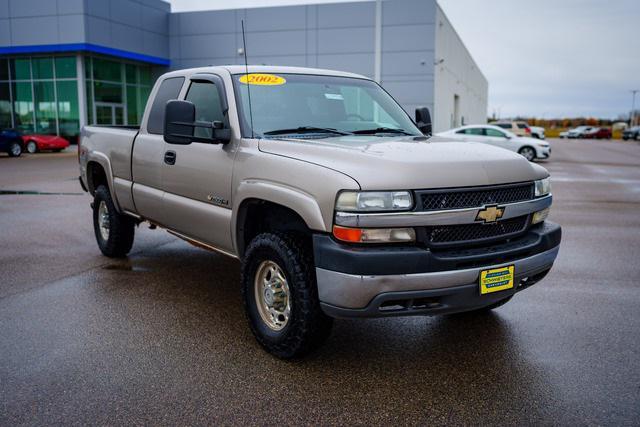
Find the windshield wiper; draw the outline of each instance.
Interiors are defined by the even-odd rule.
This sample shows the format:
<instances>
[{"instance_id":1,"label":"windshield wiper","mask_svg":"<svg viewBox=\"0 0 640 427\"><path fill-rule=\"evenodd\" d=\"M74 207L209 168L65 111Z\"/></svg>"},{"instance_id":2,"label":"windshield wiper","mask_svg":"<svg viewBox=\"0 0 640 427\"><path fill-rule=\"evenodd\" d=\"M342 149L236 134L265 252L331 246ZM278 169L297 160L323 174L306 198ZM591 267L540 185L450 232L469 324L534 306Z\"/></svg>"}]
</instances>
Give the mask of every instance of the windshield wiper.
<instances>
[{"instance_id":1,"label":"windshield wiper","mask_svg":"<svg viewBox=\"0 0 640 427\"><path fill-rule=\"evenodd\" d=\"M377 127L379 128L371 129L366 129L353 131L353 134L361 134L365 135L368 134L389 133L393 133L407 135L414 135L402 129L385 127Z\"/></svg>"},{"instance_id":2,"label":"windshield wiper","mask_svg":"<svg viewBox=\"0 0 640 427\"><path fill-rule=\"evenodd\" d=\"M262 133L265 135L278 135L291 134L314 133L328 133L340 135L350 135L353 133L338 130L333 128L325 128L309 126L302 126L297 128L285 129L281 129L269 131Z\"/></svg>"}]
</instances>

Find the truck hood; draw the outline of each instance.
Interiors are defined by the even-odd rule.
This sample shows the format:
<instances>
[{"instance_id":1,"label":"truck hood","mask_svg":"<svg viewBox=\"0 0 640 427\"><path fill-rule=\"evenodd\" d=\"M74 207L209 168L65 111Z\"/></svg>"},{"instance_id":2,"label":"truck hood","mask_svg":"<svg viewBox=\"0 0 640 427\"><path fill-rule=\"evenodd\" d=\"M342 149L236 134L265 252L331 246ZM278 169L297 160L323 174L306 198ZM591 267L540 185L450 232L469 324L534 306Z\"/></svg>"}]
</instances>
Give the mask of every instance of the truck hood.
<instances>
[{"instance_id":1,"label":"truck hood","mask_svg":"<svg viewBox=\"0 0 640 427\"><path fill-rule=\"evenodd\" d=\"M411 137L342 136L322 139L260 139L258 148L264 152L288 157L320 165L348 175L357 181L363 190L444 188L449 187L491 185L527 181L548 177L548 172L540 166L530 163L520 155L507 150L479 143L457 142L441 137L432 137L427 140Z\"/></svg>"}]
</instances>

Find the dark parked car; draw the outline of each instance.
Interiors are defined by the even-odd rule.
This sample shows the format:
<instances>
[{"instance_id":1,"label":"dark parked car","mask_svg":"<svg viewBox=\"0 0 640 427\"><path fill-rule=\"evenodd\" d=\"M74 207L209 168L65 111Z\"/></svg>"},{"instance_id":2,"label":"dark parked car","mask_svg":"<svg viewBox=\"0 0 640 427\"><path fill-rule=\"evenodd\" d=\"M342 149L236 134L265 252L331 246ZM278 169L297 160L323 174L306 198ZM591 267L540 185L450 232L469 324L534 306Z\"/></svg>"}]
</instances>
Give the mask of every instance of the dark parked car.
<instances>
[{"instance_id":1,"label":"dark parked car","mask_svg":"<svg viewBox=\"0 0 640 427\"><path fill-rule=\"evenodd\" d=\"M612 137L612 133L610 129L608 128L603 128L595 127L586 132L582 135L583 138L592 139L609 139Z\"/></svg>"},{"instance_id":2,"label":"dark parked car","mask_svg":"<svg viewBox=\"0 0 640 427\"><path fill-rule=\"evenodd\" d=\"M8 153L12 157L17 157L21 155L23 151L24 147L23 141L21 136L19 132L13 129L3 129L0 133L0 152L4 152Z\"/></svg>"},{"instance_id":3,"label":"dark parked car","mask_svg":"<svg viewBox=\"0 0 640 427\"><path fill-rule=\"evenodd\" d=\"M640 139L640 126L635 126L637 127L632 127L623 131L623 136L622 136L624 140L635 139L637 140Z\"/></svg>"}]
</instances>

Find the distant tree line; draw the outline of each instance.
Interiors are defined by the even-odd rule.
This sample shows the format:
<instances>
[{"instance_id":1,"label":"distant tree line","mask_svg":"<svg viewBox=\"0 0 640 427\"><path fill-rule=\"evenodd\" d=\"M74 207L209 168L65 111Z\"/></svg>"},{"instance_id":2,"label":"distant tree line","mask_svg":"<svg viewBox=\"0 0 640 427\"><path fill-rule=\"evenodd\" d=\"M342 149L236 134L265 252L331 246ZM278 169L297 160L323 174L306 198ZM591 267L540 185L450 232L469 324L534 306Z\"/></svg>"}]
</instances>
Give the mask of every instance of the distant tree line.
<instances>
[{"instance_id":1,"label":"distant tree line","mask_svg":"<svg viewBox=\"0 0 640 427\"><path fill-rule=\"evenodd\" d=\"M629 123L629 113L625 114L620 114L616 119L607 119L591 117L556 118L547 119L534 117L522 116L517 116L509 119L526 122L530 125L543 127L548 129L561 128L571 128L584 125L591 126L611 126L615 123L624 122ZM640 110L636 110L634 117L634 124L640 123ZM494 117L489 117L487 121L493 121L497 119Z\"/></svg>"}]
</instances>

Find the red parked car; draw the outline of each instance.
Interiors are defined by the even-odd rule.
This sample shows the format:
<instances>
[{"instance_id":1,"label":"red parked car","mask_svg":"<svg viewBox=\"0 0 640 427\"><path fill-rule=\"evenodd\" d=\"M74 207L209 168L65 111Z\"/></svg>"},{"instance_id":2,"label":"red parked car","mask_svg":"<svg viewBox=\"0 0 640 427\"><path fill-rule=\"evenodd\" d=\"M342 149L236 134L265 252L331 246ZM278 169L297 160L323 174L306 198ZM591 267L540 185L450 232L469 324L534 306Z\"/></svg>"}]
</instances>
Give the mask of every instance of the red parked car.
<instances>
[{"instance_id":1,"label":"red parked car","mask_svg":"<svg viewBox=\"0 0 640 427\"><path fill-rule=\"evenodd\" d=\"M583 138L592 139L611 139L612 135L611 129L607 128L602 128L594 127L589 130L582 135Z\"/></svg>"},{"instance_id":2,"label":"red parked car","mask_svg":"<svg viewBox=\"0 0 640 427\"><path fill-rule=\"evenodd\" d=\"M41 151L53 151L58 152L66 148L70 145L69 141L61 137L54 135L49 135L34 134L30 135L23 135L22 137L26 151L32 154Z\"/></svg>"}]
</instances>

